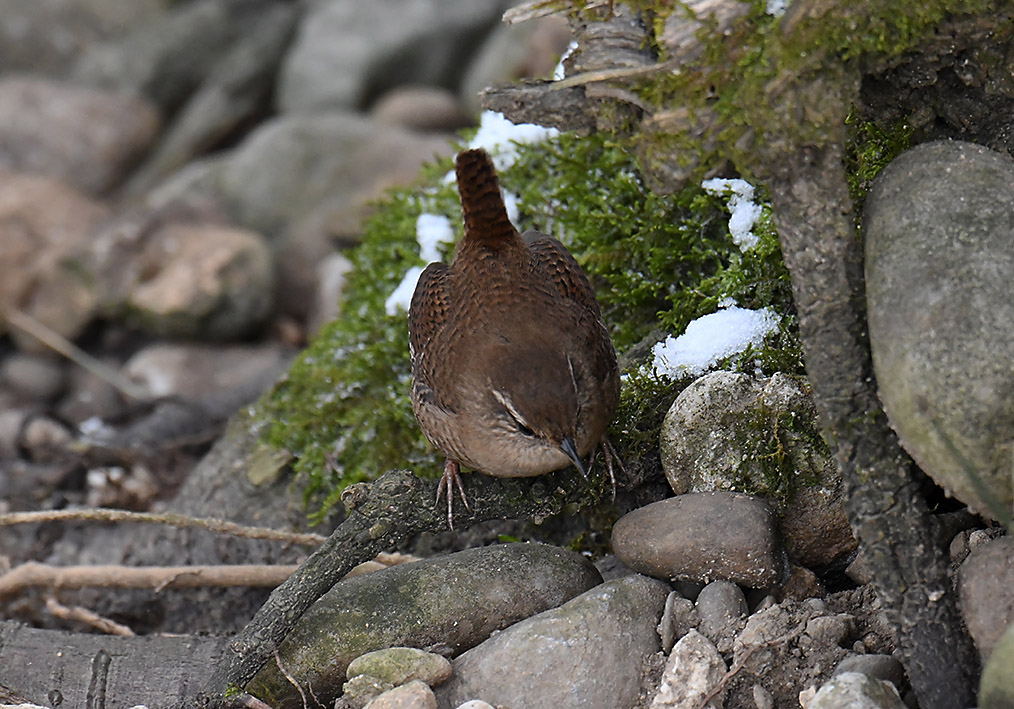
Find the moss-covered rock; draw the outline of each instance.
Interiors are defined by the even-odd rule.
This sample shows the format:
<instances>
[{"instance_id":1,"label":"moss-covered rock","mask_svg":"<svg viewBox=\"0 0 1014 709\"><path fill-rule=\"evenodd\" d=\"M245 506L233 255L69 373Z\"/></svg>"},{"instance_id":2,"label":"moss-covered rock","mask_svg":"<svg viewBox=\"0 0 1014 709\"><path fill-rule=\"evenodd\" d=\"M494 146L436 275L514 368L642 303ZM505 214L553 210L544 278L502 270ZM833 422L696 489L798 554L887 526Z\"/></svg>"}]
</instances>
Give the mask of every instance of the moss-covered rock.
<instances>
[{"instance_id":1,"label":"moss-covered rock","mask_svg":"<svg viewBox=\"0 0 1014 709\"><path fill-rule=\"evenodd\" d=\"M477 548L349 578L334 586L304 614L279 649L279 661L266 663L245 690L280 708L302 706L299 692L281 668L302 685L312 687L318 702L329 705L341 691L351 661L369 651L395 646L438 647L453 655L484 641L491 633L547 609L556 607L601 582L601 577L590 561L575 553L542 544L509 544Z\"/></svg>"}]
</instances>

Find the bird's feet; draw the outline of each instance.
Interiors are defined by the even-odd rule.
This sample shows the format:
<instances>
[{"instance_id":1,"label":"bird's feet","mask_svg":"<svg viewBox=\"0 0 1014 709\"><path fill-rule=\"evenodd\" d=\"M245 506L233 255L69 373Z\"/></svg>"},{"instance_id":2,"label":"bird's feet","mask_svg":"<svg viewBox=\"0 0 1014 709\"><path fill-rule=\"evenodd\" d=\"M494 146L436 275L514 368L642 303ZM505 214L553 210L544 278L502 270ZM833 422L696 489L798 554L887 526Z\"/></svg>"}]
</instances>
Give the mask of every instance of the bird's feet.
<instances>
[{"instance_id":1,"label":"bird's feet","mask_svg":"<svg viewBox=\"0 0 1014 709\"><path fill-rule=\"evenodd\" d=\"M447 518L449 529L453 532L453 505L454 489L456 488L466 509L471 509L468 503L460 473L460 466L458 462L448 458L445 463L444 470L437 489L436 502L438 506L442 497L445 493L447 497Z\"/></svg>"},{"instance_id":2,"label":"bird's feet","mask_svg":"<svg viewBox=\"0 0 1014 709\"><path fill-rule=\"evenodd\" d=\"M615 502L617 485L614 469L614 465L626 476L626 472L621 459L607 438L603 437L599 446L602 452L607 472L611 483L612 498ZM594 465L596 456L593 452L593 456L589 466L589 473Z\"/></svg>"}]
</instances>

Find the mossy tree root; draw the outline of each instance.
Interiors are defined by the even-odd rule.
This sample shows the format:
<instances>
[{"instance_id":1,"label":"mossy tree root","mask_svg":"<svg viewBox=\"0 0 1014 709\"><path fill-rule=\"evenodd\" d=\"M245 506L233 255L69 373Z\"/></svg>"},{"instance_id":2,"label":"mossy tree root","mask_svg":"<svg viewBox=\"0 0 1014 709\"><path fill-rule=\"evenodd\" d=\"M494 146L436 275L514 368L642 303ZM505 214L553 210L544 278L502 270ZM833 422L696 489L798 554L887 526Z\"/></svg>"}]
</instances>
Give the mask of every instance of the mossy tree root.
<instances>
[{"instance_id":1,"label":"mossy tree root","mask_svg":"<svg viewBox=\"0 0 1014 709\"><path fill-rule=\"evenodd\" d=\"M847 207L850 203L840 144L830 142L819 148L799 148L785 154L768 180L785 260L792 276L807 372L816 397L824 431L846 481L849 516L884 606L895 630L912 685L924 709L959 709L975 705L976 653L961 621L947 571L948 565L943 546L937 542L936 526L919 491L920 472L899 444L881 409L866 330L862 248Z\"/></svg>"},{"instance_id":2,"label":"mossy tree root","mask_svg":"<svg viewBox=\"0 0 1014 709\"><path fill-rule=\"evenodd\" d=\"M233 703L227 696L245 686L265 663L272 659L280 644L306 610L356 565L392 548L405 539L424 531L447 530L446 508L435 501L437 481L419 478L404 469L387 473L372 483L360 483L347 488L342 497L348 513L347 518L289 579L276 588L248 625L226 647L226 651L202 692L189 700L186 706L192 708L228 707ZM565 505L592 500L588 485L574 469L528 479L499 479L481 475L467 475L468 509L455 500L454 523L460 528L495 519L527 518L538 519L561 513Z\"/></svg>"}]
</instances>

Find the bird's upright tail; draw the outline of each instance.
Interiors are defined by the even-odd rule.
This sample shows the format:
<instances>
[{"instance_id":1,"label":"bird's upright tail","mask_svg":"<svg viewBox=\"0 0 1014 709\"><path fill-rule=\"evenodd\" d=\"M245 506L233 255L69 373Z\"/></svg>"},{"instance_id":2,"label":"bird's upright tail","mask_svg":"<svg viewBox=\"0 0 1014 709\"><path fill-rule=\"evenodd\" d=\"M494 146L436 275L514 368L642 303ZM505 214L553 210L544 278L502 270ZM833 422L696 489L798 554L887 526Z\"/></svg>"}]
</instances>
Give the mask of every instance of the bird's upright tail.
<instances>
[{"instance_id":1,"label":"bird's upright tail","mask_svg":"<svg viewBox=\"0 0 1014 709\"><path fill-rule=\"evenodd\" d=\"M520 239L517 231L509 220L503 200L496 171L490 156L482 149L469 149L458 154L456 160L456 171L458 187L463 209L465 232L465 240L492 249Z\"/></svg>"}]
</instances>

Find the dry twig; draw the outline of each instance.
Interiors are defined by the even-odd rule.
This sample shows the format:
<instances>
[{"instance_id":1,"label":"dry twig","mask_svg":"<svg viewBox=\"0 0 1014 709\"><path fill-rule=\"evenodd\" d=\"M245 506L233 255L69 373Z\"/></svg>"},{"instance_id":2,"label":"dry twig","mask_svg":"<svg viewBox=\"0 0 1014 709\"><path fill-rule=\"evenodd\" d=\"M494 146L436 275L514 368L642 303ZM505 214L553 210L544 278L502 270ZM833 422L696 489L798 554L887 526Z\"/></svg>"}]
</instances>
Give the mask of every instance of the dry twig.
<instances>
[{"instance_id":1,"label":"dry twig","mask_svg":"<svg viewBox=\"0 0 1014 709\"><path fill-rule=\"evenodd\" d=\"M132 512L123 510L102 508L86 508L73 510L51 510L0 514L0 527L18 524L65 521L136 522L162 524L185 528L201 528L210 531L245 538L269 540L312 546L318 546L324 542L326 537L311 533L298 533L272 529L246 526L218 519L196 518L174 513L160 513Z\"/></svg>"},{"instance_id":2,"label":"dry twig","mask_svg":"<svg viewBox=\"0 0 1014 709\"><path fill-rule=\"evenodd\" d=\"M113 565L76 566L60 567L28 561L0 577L0 597L18 592L29 587L46 587L58 589L93 587L149 589L160 591L166 588L221 586L246 586L275 587L282 583L297 569L298 565L230 565L208 566L132 567Z\"/></svg>"},{"instance_id":3,"label":"dry twig","mask_svg":"<svg viewBox=\"0 0 1014 709\"><path fill-rule=\"evenodd\" d=\"M127 398L137 400L149 398L145 391L135 383L104 363L78 347L61 335L29 315L14 308L8 308L0 312L4 320L13 327L30 335L47 346L111 385Z\"/></svg>"},{"instance_id":4,"label":"dry twig","mask_svg":"<svg viewBox=\"0 0 1014 709\"><path fill-rule=\"evenodd\" d=\"M62 604L54 596L46 596L46 608L54 617L82 622L106 634L122 636L135 636L131 628L104 617L89 609L79 606L68 607Z\"/></svg>"}]
</instances>

